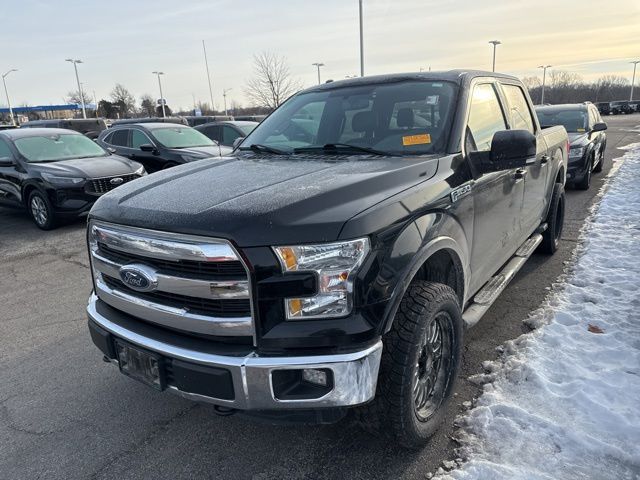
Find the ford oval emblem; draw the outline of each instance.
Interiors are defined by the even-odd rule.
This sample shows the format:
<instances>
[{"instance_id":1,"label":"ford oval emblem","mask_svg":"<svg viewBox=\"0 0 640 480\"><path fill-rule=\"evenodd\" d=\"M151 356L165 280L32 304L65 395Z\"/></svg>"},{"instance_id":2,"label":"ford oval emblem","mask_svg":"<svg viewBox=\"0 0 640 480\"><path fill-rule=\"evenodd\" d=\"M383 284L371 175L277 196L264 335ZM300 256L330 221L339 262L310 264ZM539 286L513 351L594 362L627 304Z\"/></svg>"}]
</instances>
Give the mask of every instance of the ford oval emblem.
<instances>
[{"instance_id":1,"label":"ford oval emblem","mask_svg":"<svg viewBox=\"0 0 640 480\"><path fill-rule=\"evenodd\" d=\"M119 270L120 280L128 287L136 291L143 292L149 292L155 290L158 284L156 272L154 269L145 265L137 264L130 264L122 266Z\"/></svg>"},{"instance_id":2,"label":"ford oval emblem","mask_svg":"<svg viewBox=\"0 0 640 480\"><path fill-rule=\"evenodd\" d=\"M124 181L124 179L120 177L115 177L111 179L110 180L110 184L114 185L115 186L122 184Z\"/></svg>"}]
</instances>

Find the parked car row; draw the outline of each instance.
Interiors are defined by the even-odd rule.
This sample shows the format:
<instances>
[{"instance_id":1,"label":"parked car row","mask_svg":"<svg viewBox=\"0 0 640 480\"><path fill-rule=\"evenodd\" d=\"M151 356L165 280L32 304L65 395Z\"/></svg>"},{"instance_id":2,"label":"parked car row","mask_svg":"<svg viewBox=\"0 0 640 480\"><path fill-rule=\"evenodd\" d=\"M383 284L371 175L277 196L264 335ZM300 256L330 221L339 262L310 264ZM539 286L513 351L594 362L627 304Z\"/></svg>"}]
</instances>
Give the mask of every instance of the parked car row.
<instances>
[{"instance_id":1,"label":"parked car row","mask_svg":"<svg viewBox=\"0 0 640 480\"><path fill-rule=\"evenodd\" d=\"M640 112L640 100L636 100L632 101L624 101L602 102L598 102L596 105L600 113L604 115L608 115L627 114L636 113Z\"/></svg>"}]
</instances>

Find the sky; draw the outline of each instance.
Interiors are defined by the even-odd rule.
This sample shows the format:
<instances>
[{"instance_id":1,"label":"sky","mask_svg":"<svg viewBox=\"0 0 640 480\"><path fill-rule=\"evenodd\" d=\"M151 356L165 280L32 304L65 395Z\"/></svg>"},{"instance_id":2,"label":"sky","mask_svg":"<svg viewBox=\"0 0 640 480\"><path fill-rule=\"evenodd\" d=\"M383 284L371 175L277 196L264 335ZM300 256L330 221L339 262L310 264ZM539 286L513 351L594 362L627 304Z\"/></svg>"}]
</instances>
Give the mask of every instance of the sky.
<instances>
[{"instance_id":1,"label":"sky","mask_svg":"<svg viewBox=\"0 0 640 480\"><path fill-rule=\"evenodd\" d=\"M209 101L209 95L202 44L206 44L216 107L223 108L222 89L230 89L226 100L248 105L243 88L252 74L253 56L265 50L286 57L292 74L306 87L318 83L314 62L322 62L322 80L339 79L359 73L358 0L188 0L112 0L106 3L89 0L2 0L2 31L4 43L0 60L0 70L19 69L5 78L13 105L61 104L69 91L76 90L73 67L65 58L82 59L78 73L86 91L106 99L116 83L121 83L138 98L145 93L159 99L157 80L152 71L163 70L163 92L169 106L190 108L194 101ZM364 0L364 28L365 74L374 74L458 68L491 70L492 39L502 41L497 50L496 70L521 77L541 74L538 65L549 64L558 69L579 73L587 81L605 74L623 75L631 81L633 67L629 62L640 58L640 0L481 0ZM635 82L640 84L640 68ZM0 103L6 105L3 94Z\"/></svg>"}]
</instances>

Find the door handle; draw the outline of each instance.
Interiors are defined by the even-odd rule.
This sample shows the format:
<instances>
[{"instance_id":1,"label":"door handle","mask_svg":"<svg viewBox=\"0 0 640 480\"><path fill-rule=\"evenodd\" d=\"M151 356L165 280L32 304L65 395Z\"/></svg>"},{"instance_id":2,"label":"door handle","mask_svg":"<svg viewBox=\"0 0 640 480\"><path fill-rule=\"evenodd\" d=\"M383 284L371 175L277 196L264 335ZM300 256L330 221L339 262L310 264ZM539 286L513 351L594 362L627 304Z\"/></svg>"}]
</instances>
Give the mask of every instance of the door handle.
<instances>
[{"instance_id":1,"label":"door handle","mask_svg":"<svg viewBox=\"0 0 640 480\"><path fill-rule=\"evenodd\" d=\"M516 181L521 180L525 178L527 173L527 170L522 168L520 168L516 170L514 174L514 179L515 177Z\"/></svg>"},{"instance_id":2,"label":"door handle","mask_svg":"<svg viewBox=\"0 0 640 480\"><path fill-rule=\"evenodd\" d=\"M546 155L542 155L541 158L541 165L546 165L550 159L550 157Z\"/></svg>"}]
</instances>

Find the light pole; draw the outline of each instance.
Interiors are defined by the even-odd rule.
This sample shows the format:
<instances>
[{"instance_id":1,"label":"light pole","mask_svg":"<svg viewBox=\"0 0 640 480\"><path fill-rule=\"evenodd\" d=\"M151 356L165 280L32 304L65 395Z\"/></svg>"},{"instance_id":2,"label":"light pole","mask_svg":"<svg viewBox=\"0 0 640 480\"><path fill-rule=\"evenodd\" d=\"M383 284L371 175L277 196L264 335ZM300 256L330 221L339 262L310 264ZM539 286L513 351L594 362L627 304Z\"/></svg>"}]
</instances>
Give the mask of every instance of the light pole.
<instances>
[{"instance_id":1,"label":"light pole","mask_svg":"<svg viewBox=\"0 0 640 480\"><path fill-rule=\"evenodd\" d=\"M496 56L496 47L501 44L501 42L497 40L491 40L493 41L489 41L488 43L493 45L493 54L492 71L495 72Z\"/></svg>"},{"instance_id":2,"label":"light pole","mask_svg":"<svg viewBox=\"0 0 640 480\"><path fill-rule=\"evenodd\" d=\"M151 72L157 76L160 94L160 103L162 108L162 112L163 118L166 118L165 105L165 100L163 96L161 81L160 76L165 74L161 71L153 71L155 72Z\"/></svg>"},{"instance_id":3,"label":"light pole","mask_svg":"<svg viewBox=\"0 0 640 480\"><path fill-rule=\"evenodd\" d=\"M363 77L364 75L364 57L363 34L363 0L359 0L359 25L360 47L360 76Z\"/></svg>"},{"instance_id":4,"label":"light pole","mask_svg":"<svg viewBox=\"0 0 640 480\"><path fill-rule=\"evenodd\" d=\"M633 95L635 80L636 68L638 63L640 63L640 60L629 62L634 65L631 87L630 97L630 101L633 101Z\"/></svg>"},{"instance_id":5,"label":"light pole","mask_svg":"<svg viewBox=\"0 0 640 480\"><path fill-rule=\"evenodd\" d=\"M210 93L210 101L211 103L210 108L213 113L214 110L213 97L211 80L208 62L207 58L207 54L206 49L205 42L204 40L202 41L203 47L204 55L207 74L209 91Z\"/></svg>"},{"instance_id":6,"label":"light pole","mask_svg":"<svg viewBox=\"0 0 640 480\"><path fill-rule=\"evenodd\" d=\"M544 95L545 91L546 75L546 70L552 66L550 65L541 65L537 67L543 69L543 77L541 93L541 99L540 104L544 106Z\"/></svg>"},{"instance_id":7,"label":"light pole","mask_svg":"<svg viewBox=\"0 0 640 480\"><path fill-rule=\"evenodd\" d=\"M14 117L12 108L8 92L5 79L10 73L18 71L17 69L11 69L2 75L2 78L6 97L10 115L11 121L13 126L16 126L15 118Z\"/></svg>"},{"instance_id":8,"label":"light pole","mask_svg":"<svg viewBox=\"0 0 640 480\"><path fill-rule=\"evenodd\" d=\"M226 102L227 92L232 90L232 88L227 88L229 89L223 89L223 93L224 105L225 116L227 116L228 115L227 110L227 104Z\"/></svg>"},{"instance_id":9,"label":"light pole","mask_svg":"<svg viewBox=\"0 0 640 480\"><path fill-rule=\"evenodd\" d=\"M321 83L320 68L320 67L324 66L324 63L313 63L312 65L317 67L317 71L318 83L319 85Z\"/></svg>"},{"instance_id":10,"label":"light pole","mask_svg":"<svg viewBox=\"0 0 640 480\"><path fill-rule=\"evenodd\" d=\"M77 83L77 87L80 95L81 103L82 108L83 118L86 119L86 113L84 97L80 83L78 74L77 65L77 64L82 63L83 63L83 61L78 59L66 59L65 61L72 63L74 66L75 74Z\"/></svg>"}]
</instances>

